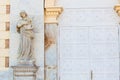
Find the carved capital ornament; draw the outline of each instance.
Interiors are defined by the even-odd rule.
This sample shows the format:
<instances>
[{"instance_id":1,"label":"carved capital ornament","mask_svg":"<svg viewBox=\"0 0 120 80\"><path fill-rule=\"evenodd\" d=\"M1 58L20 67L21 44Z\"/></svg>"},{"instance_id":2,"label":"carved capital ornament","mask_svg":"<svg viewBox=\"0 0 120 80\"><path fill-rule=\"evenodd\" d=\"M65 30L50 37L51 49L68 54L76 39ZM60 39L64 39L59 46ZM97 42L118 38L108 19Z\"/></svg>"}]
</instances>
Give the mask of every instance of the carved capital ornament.
<instances>
[{"instance_id":1,"label":"carved capital ornament","mask_svg":"<svg viewBox=\"0 0 120 80\"><path fill-rule=\"evenodd\" d=\"M49 7L45 8L45 23L52 24L58 24L58 18L61 13L62 13L63 9L62 7Z\"/></svg>"},{"instance_id":2,"label":"carved capital ornament","mask_svg":"<svg viewBox=\"0 0 120 80\"><path fill-rule=\"evenodd\" d=\"M120 4L118 4L114 6L114 9L118 15L119 17L120 15Z\"/></svg>"},{"instance_id":3,"label":"carved capital ornament","mask_svg":"<svg viewBox=\"0 0 120 80\"><path fill-rule=\"evenodd\" d=\"M45 16L44 20L45 24L58 24L58 18L62 12L63 10L63 8L58 6L55 6L55 0L45 0L45 5L44 12Z\"/></svg>"}]
</instances>

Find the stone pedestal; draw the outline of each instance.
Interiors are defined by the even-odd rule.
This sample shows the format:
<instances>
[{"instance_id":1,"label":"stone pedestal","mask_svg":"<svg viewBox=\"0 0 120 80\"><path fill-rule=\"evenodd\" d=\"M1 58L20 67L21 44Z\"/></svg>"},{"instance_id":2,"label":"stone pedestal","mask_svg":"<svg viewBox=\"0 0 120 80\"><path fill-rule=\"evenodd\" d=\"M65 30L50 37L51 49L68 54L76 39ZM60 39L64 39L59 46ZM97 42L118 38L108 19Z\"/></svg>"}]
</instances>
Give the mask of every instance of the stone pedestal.
<instances>
[{"instance_id":1,"label":"stone pedestal","mask_svg":"<svg viewBox=\"0 0 120 80\"><path fill-rule=\"evenodd\" d=\"M13 70L13 77L14 75L13 80L36 80L36 73L38 69L38 67L37 66L23 65L19 65L17 66L12 66Z\"/></svg>"}]
</instances>

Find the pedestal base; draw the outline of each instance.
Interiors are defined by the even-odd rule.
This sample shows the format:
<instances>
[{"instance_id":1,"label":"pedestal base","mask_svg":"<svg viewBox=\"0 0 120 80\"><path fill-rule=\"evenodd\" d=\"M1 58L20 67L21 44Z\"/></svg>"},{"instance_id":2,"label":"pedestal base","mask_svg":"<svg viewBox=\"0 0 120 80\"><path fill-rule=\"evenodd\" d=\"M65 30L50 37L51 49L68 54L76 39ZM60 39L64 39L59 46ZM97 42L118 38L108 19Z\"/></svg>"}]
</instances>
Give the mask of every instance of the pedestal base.
<instances>
[{"instance_id":1,"label":"pedestal base","mask_svg":"<svg viewBox=\"0 0 120 80\"><path fill-rule=\"evenodd\" d=\"M13 80L36 80L36 73L38 69L38 67L37 66L23 65L19 65L17 66L12 66L13 70L13 77L14 75Z\"/></svg>"}]
</instances>

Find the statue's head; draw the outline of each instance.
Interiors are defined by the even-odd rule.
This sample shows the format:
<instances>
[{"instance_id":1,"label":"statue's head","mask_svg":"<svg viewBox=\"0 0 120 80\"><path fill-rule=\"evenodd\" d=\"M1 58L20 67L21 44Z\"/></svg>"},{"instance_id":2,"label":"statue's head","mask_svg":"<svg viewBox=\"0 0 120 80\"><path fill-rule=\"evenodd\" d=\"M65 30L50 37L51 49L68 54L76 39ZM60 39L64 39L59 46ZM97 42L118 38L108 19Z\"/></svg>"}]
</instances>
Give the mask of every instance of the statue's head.
<instances>
[{"instance_id":1,"label":"statue's head","mask_svg":"<svg viewBox=\"0 0 120 80\"><path fill-rule=\"evenodd\" d=\"M25 11L21 11L20 13L20 17L23 18L27 17L27 13Z\"/></svg>"}]
</instances>

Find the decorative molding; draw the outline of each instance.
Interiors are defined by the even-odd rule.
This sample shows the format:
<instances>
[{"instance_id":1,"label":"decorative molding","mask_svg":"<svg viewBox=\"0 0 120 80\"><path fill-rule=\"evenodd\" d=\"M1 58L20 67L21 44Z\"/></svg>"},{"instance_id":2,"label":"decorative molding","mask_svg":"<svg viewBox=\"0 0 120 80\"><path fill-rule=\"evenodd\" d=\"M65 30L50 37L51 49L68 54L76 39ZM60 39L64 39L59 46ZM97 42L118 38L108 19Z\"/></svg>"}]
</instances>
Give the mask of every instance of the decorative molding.
<instances>
[{"instance_id":1,"label":"decorative molding","mask_svg":"<svg viewBox=\"0 0 120 80\"><path fill-rule=\"evenodd\" d=\"M114 9L118 15L119 17L120 15L120 4L118 4L114 6Z\"/></svg>"},{"instance_id":2,"label":"decorative molding","mask_svg":"<svg viewBox=\"0 0 120 80\"><path fill-rule=\"evenodd\" d=\"M45 8L48 7L55 6L55 4L56 0L45 0Z\"/></svg>"},{"instance_id":3,"label":"decorative molding","mask_svg":"<svg viewBox=\"0 0 120 80\"><path fill-rule=\"evenodd\" d=\"M58 20L57 20L61 13L62 13L63 9L62 7L58 7L54 6L56 7L46 7L45 10L45 23L48 24L58 24Z\"/></svg>"},{"instance_id":4,"label":"decorative molding","mask_svg":"<svg viewBox=\"0 0 120 80\"><path fill-rule=\"evenodd\" d=\"M45 0L45 10L44 8L45 14L45 21L44 19L45 24L58 24L58 20L57 20L60 14L62 13L63 9L62 7L55 6L56 0Z\"/></svg>"},{"instance_id":5,"label":"decorative molding","mask_svg":"<svg viewBox=\"0 0 120 80\"><path fill-rule=\"evenodd\" d=\"M36 80L36 72L38 71L38 67L36 66L31 66L27 65L29 66L12 66L13 70L13 76L14 76L13 80L16 80L17 77L25 77L23 78L29 77L33 77L34 79L35 80Z\"/></svg>"}]
</instances>

